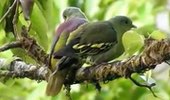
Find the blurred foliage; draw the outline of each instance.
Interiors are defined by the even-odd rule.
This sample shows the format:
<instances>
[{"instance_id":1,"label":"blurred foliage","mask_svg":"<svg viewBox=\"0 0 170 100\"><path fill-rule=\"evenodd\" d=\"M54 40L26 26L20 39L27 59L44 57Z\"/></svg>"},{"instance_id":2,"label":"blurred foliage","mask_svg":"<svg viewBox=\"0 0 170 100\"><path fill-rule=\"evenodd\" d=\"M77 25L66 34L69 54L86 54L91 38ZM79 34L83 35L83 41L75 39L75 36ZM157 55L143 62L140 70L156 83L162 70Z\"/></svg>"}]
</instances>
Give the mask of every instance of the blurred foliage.
<instances>
[{"instance_id":1,"label":"blurred foliage","mask_svg":"<svg viewBox=\"0 0 170 100\"><path fill-rule=\"evenodd\" d=\"M122 40L125 50L125 54L128 56L132 56L134 54L139 52L144 45L144 39L143 35L139 34L136 32L132 30L129 31L126 32L126 34L125 32L122 38Z\"/></svg>"},{"instance_id":2,"label":"blurred foliage","mask_svg":"<svg viewBox=\"0 0 170 100\"><path fill-rule=\"evenodd\" d=\"M20 13L18 27L18 31L20 31L22 23L28 27L31 21L32 25L30 31L30 35L35 38L42 48L48 52L51 45L52 38L55 28L59 23L63 21L61 17L61 13L66 7L71 6L75 6L81 8L85 13L91 22L92 21L105 20L110 18L116 15L125 15L131 17L138 29L129 32L123 37L123 41L125 48L125 55L121 58L124 58L140 52L144 44L144 37L151 37L159 40L168 36L163 33L164 32L158 31L162 29L157 29L156 17L158 13L165 10L169 11L166 7L168 3L166 0L105 0L44 0L34 0L35 2L31 16L31 20L30 21L25 21L22 13ZM102 91L98 92L93 85L89 84L79 85L73 85L72 88L71 95L73 100L160 100L154 97L148 89L138 87L128 80L122 78L117 80L112 81L107 84L102 84ZM1 80L0 87L0 100L62 100L67 99L63 91L58 95L54 97L46 97L45 92L46 82L42 82L38 83L34 81L27 79L10 79L5 82ZM169 79L166 80L156 80L157 84L154 90L159 97L163 100L170 100L170 87L168 84ZM22 50L17 49L13 50L10 50L0 53L0 57L10 58L14 55L20 57L27 62L36 64L34 60L27 56L26 57L27 53ZM7 21L3 21L0 25L0 45L11 42L11 41L15 40L11 32L5 32L5 26ZM0 18L2 17L9 7L9 6L13 0L1 0L0 7ZM21 12L21 7L19 11Z\"/></svg>"}]
</instances>

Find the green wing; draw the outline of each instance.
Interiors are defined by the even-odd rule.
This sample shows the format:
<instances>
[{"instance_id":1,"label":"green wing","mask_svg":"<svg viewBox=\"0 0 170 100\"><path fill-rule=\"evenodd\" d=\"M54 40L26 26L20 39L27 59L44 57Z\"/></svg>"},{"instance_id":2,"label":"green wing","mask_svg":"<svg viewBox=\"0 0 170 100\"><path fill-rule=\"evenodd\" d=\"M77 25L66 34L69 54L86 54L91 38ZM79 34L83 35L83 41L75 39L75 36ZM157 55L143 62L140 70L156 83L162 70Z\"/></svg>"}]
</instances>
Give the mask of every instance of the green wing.
<instances>
[{"instance_id":1,"label":"green wing","mask_svg":"<svg viewBox=\"0 0 170 100\"><path fill-rule=\"evenodd\" d=\"M104 52L110 49L113 45L117 43L116 31L106 22L95 22L97 23L87 24L83 29L82 31L81 29L80 39L78 43L73 45L73 49L74 49L76 53L91 55L95 55L99 53Z\"/></svg>"},{"instance_id":2,"label":"green wing","mask_svg":"<svg viewBox=\"0 0 170 100\"><path fill-rule=\"evenodd\" d=\"M76 54L83 56L88 56L95 55L99 53L104 52L110 49L113 45L117 43L117 36L116 32L109 23L105 21L104 23L104 21L102 22L89 23L81 27L82 28L78 30L73 34L77 34L75 38L74 36L74 39L70 40L70 43L69 41L68 45L58 52L55 52L54 57L57 58L61 58L63 56L73 56L71 57L78 55Z\"/></svg>"}]
</instances>

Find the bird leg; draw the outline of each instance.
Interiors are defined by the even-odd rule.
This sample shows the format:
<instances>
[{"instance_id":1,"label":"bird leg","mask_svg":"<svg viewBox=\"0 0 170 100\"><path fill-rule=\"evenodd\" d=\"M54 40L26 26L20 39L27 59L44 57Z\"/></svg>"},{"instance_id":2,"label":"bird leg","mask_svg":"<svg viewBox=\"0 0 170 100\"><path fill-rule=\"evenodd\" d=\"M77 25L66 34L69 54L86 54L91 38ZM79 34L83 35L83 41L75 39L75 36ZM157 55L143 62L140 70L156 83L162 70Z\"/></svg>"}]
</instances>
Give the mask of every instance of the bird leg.
<instances>
[{"instance_id":1,"label":"bird leg","mask_svg":"<svg viewBox=\"0 0 170 100\"><path fill-rule=\"evenodd\" d=\"M71 89L71 86L68 84L63 85L65 86L67 99L70 100L72 100L70 93Z\"/></svg>"},{"instance_id":2,"label":"bird leg","mask_svg":"<svg viewBox=\"0 0 170 100\"><path fill-rule=\"evenodd\" d=\"M96 89L100 92L101 91L101 87L99 83L98 82L94 82L96 83L92 83L94 84Z\"/></svg>"},{"instance_id":3,"label":"bird leg","mask_svg":"<svg viewBox=\"0 0 170 100\"><path fill-rule=\"evenodd\" d=\"M153 95L154 97L158 97L157 96L152 89L152 87L156 85L157 84L153 84L155 83L149 85L143 84L142 84L138 82L130 76L129 79L136 85L140 87L145 87L149 89Z\"/></svg>"}]
</instances>

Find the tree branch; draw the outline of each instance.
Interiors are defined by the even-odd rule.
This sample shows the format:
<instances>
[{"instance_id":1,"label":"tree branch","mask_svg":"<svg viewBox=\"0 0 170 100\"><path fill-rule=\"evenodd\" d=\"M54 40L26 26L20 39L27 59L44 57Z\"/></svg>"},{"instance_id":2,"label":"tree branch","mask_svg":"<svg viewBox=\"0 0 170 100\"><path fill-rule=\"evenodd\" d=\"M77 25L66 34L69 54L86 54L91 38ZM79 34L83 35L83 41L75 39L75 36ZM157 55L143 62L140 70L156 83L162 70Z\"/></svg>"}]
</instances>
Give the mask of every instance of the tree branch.
<instances>
[{"instance_id":1,"label":"tree branch","mask_svg":"<svg viewBox=\"0 0 170 100\"><path fill-rule=\"evenodd\" d=\"M170 59L170 42L169 40L155 41L157 40L147 39L145 42L145 48L142 54L134 56L131 57L123 61L117 61L117 62L101 64L96 66L84 68L80 68L77 72L76 75L74 83L75 82L82 82L86 81L90 82L107 81L116 79L122 77L128 78L134 73L143 73L148 70L154 69L156 66L157 65L169 59Z\"/></svg>"},{"instance_id":2,"label":"tree branch","mask_svg":"<svg viewBox=\"0 0 170 100\"><path fill-rule=\"evenodd\" d=\"M22 27L21 37L16 41L12 42L8 44L6 44L0 47L0 52L1 52L5 51L9 49L18 48L18 47L23 49L27 51L29 56L36 60L39 64L47 64L48 58L49 55L47 54L46 53L41 47L42 46L39 46L35 39L34 39L28 35L29 33L25 26Z\"/></svg>"},{"instance_id":3,"label":"tree branch","mask_svg":"<svg viewBox=\"0 0 170 100\"><path fill-rule=\"evenodd\" d=\"M25 26L23 26L22 29L22 34L21 32L22 38L21 40L20 40L22 44L22 48L27 51L29 56L30 56L38 62L38 63L43 64L47 64L48 62L47 63L49 55L41 48L42 47L38 45L35 39L32 38L28 35L29 33Z\"/></svg>"},{"instance_id":4,"label":"tree branch","mask_svg":"<svg viewBox=\"0 0 170 100\"><path fill-rule=\"evenodd\" d=\"M21 42L19 41L14 41L16 42L12 42L8 44L6 44L0 47L0 52L1 52L11 49L21 47Z\"/></svg>"},{"instance_id":5,"label":"tree branch","mask_svg":"<svg viewBox=\"0 0 170 100\"><path fill-rule=\"evenodd\" d=\"M25 77L35 80L43 80L45 79L45 75L49 74L48 73L47 67L45 67L41 66L41 68L38 64L37 66L30 64L26 64L24 61L20 60L16 59L18 60L14 60L10 62L9 63L7 59L0 58L0 75L1 77L14 78L25 78Z\"/></svg>"},{"instance_id":6,"label":"tree branch","mask_svg":"<svg viewBox=\"0 0 170 100\"><path fill-rule=\"evenodd\" d=\"M72 84L86 82L92 83L97 82L105 81L109 81L122 77L128 78L134 73L142 73L148 70L154 69L156 66L157 65L169 59L170 55L170 40L166 40L158 41L150 39L147 39L145 43L146 44L145 47L144 52L139 55L133 56L123 61L119 61L110 63L106 63L95 66L87 67L83 68L79 68L75 74L75 79L73 80L66 79L65 83L70 85ZM24 63L23 61L12 61L10 65L9 66L8 71L13 73L15 77L21 77L19 78L26 77L37 80L40 79L45 79L45 75L46 77L49 73L49 69L48 71L47 67L40 66L36 66ZM2 66L5 61L0 59L0 66ZM13 76L10 74L5 73L5 75L6 75ZM4 73L3 74L1 73L0 75L3 75L4 77ZM0 67L1 70L4 67Z\"/></svg>"}]
</instances>

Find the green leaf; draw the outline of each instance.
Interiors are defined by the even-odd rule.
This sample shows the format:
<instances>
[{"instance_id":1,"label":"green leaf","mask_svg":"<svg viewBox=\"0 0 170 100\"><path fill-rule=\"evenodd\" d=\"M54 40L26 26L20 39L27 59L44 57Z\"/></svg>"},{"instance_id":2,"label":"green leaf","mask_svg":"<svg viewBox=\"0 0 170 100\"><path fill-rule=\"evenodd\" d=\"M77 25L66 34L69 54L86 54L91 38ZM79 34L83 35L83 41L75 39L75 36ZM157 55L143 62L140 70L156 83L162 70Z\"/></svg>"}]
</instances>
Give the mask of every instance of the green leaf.
<instances>
[{"instance_id":1,"label":"green leaf","mask_svg":"<svg viewBox=\"0 0 170 100\"><path fill-rule=\"evenodd\" d=\"M125 49L125 53L128 53L126 54L131 55L139 51L140 51L140 50L144 45L144 37L133 30L134 31L130 30L132 31L129 31L125 33L124 34L122 38L122 41Z\"/></svg>"},{"instance_id":2,"label":"green leaf","mask_svg":"<svg viewBox=\"0 0 170 100\"><path fill-rule=\"evenodd\" d=\"M150 37L157 40L161 40L167 38L167 34L164 33L159 30L155 30L157 31L153 31L150 35Z\"/></svg>"},{"instance_id":3,"label":"green leaf","mask_svg":"<svg viewBox=\"0 0 170 100\"><path fill-rule=\"evenodd\" d=\"M45 18L48 23L47 23L50 29L51 27L51 25L54 20L53 20L52 16L53 18L52 14L53 16L53 13L57 13L56 12L52 12L53 8L53 2L55 1L51 0L37 0L36 3L38 7L41 11Z\"/></svg>"},{"instance_id":4,"label":"green leaf","mask_svg":"<svg viewBox=\"0 0 170 100\"><path fill-rule=\"evenodd\" d=\"M7 10L10 2L7 0L2 0L0 4L0 19L2 17L4 13L7 13L5 11Z\"/></svg>"},{"instance_id":5,"label":"green leaf","mask_svg":"<svg viewBox=\"0 0 170 100\"><path fill-rule=\"evenodd\" d=\"M9 80L6 80L4 84L9 87L13 86L15 82L15 80L11 78L7 79Z\"/></svg>"},{"instance_id":6,"label":"green leaf","mask_svg":"<svg viewBox=\"0 0 170 100\"><path fill-rule=\"evenodd\" d=\"M9 6L10 6L10 1L6 0L2 0L4 1L1 1L0 6L0 20L2 18L7 11ZM6 22L5 19L0 23L0 29L5 27Z\"/></svg>"},{"instance_id":7,"label":"green leaf","mask_svg":"<svg viewBox=\"0 0 170 100\"><path fill-rule=\"evenodd\" d=\"M19 57L23 60L29 63L36 64L35 60L30 57L26 51L20 48L15 48L17 49L13 49L11 50L14 55L15 56Z\"/></svg>"},{"instance_id":8,"label":"green leaf","mask_svg":"<svg viewBox=\"0 0 170 100\"><path fill-rule=\"evenodd\" d=\"M45 51L47 51L48 47L48 39L47 35L48 29L48 25L44 16L41 11L35 3L34 6L31 18L32 25L32 29L36 32L37 38L36 39L40 45L44 48Z\"/></svg>"}]
</instances>

